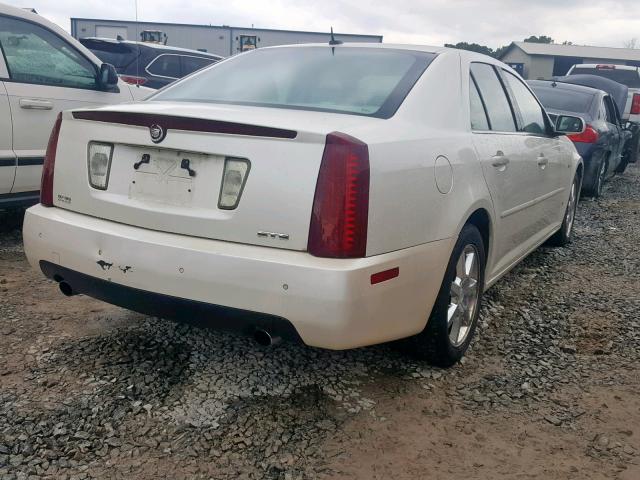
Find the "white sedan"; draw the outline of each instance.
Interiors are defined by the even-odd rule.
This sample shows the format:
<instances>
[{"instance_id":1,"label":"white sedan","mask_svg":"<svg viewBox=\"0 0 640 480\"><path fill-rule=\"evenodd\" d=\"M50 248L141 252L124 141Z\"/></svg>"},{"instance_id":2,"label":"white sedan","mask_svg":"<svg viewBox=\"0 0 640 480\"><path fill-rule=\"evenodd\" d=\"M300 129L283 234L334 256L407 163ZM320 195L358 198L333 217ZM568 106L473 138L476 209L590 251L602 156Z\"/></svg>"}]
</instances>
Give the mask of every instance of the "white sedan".
<instances>
[{"instance_id":1,"label":"white sedan","mask_svg":"<svg viewBox=\"0 0 640 480\"><path fill-rule=\"evenodd\" d=\"M585 124L577 117L559 117L555 127L522 79L505 64L482 55L445 48L362 45L312 45L265 48L232 57L170 86L142 103L65 112L57 121L47 149L41 203L27 211L24 227L25 249L31 265L59 283L63 294L81 293L140 312L183 320L202 319L217 327L247 332L266 345L284 337L328 349L346 349L400 339L412 352L439 365L452 365L465 353L477 323L481 294L546 240L562 246L570 239L583 168L579 155L563 133L582 131Z\"/></svg>"}]
</instances>

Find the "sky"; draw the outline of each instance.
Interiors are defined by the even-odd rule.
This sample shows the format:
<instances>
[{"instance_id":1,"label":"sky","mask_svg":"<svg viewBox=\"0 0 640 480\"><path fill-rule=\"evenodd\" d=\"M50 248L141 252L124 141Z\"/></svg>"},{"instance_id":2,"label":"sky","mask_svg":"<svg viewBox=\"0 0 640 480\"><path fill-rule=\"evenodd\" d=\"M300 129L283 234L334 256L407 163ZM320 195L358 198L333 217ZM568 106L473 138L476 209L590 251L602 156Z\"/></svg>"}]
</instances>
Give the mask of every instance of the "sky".
<instances>
[{"instance_id":1,"label":"sky","mask_svg":"<svg viewBox=\"0 0 640 480\"><path fill-rule=\"evenodd\" d=\"M494 48L534 35L549 35L558 43L570 41L576 44L621 47L635 37L640 48L640 0L627 0L587 2L583 0L486 0L481 2L466 0L308 0L137 0L138 19L148 21L241 26L297 30L328 31L332 25L336 32L384 35L384 43L409 43L431 45L440 45L462 41L479 43ZM39 13L69 31L71 17L79 17L132 20L136 14L135 0L0 0L15 6L35 8Z\"/></svg>"}]
</instances>

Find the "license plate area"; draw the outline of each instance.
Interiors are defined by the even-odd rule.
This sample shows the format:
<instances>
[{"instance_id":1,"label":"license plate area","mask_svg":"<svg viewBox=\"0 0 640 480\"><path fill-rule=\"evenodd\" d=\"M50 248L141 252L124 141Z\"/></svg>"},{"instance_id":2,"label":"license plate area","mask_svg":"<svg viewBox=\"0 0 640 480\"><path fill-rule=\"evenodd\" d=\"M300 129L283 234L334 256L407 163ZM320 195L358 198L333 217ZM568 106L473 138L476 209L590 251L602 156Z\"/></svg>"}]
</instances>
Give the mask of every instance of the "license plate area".
<instances>
[{"instance_id":1,"label":"license plate area","mask_svg":"<svg viewBox=\"0 0 640 480\"><path fill-rule=\"evenodd\" d=\"M198 184L203 183L215 184L220 178L220 162L217 156L165 149L123 147L129 150L123 157L130 159L129 167L131 178L129 189L129 197L133 199L160 203L178 206L194 206L198 200Z\"/></svg>"}]
</instances>

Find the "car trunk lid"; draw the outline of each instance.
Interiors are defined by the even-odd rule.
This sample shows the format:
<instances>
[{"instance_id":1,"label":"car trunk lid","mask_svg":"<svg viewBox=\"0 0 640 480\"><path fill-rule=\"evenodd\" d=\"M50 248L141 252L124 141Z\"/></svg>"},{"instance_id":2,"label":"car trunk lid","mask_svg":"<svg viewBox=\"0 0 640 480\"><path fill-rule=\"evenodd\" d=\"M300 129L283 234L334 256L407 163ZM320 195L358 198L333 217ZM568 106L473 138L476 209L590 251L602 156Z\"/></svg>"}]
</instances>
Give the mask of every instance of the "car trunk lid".
<instances>
[{"instance_id":1,"label":"car trunk lid","mask_svg":"<svg viewBox=\"0 0 640 480\"><path fill-rule=\"evenodd\" d=\"M347 131L357 123L381 120L337 114L254 107L155 102L142 104L75 111L65 116L61 131L55 169L54 204L59 207L126 224L184 235L298 250L306 249L315 188L327 134L334 130ZM235 159L248 163L248 173L236 208L223 208L219 203L226 163ZM92 142L113 145L107 185L105 190L90 187L88 180L88 145Z\"/></svg>"}]
</instances>

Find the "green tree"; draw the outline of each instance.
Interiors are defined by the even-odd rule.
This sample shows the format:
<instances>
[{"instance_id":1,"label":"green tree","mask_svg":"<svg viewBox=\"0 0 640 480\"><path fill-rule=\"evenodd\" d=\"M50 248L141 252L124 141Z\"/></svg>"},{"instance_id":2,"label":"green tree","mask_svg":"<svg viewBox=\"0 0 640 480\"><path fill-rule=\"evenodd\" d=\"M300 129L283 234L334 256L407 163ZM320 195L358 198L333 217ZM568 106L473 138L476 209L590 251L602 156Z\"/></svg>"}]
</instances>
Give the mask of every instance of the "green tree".
<instances>
[{"instance_id":1,"label":"green tree","mask_svg":"<svg viewBox=\"0 0 640 480\"><path fill-rule=\"evenodd\" d=\"M475 43L459 42L455 44L445 44L444 46L448 48L453 48L471 51L491 56L495 55L493 51L490 47L482 45Z\"/></svg>"},{"instance_id":2,"label":"green tree","mask_svg":"<svg viewBox=\"0 0 640 480\"><path fill-rule=\"evenodd\" d=\"M506 45L496 49L493 56L498 59L500 59L501 55L506 52L510 45Z\"/></svg>"},{"instance_id":3,"label":"green tree","mask_svg":"<svg viewBox=\"0 0 640 480\"><path fill-rule=\"evenodd\" d=\"M540 43L549 44L554 43L554 39L546 35L536 36L533 35L523 40L525 41L523 42L536 43Z\"/></svg>"}]
</instances>

